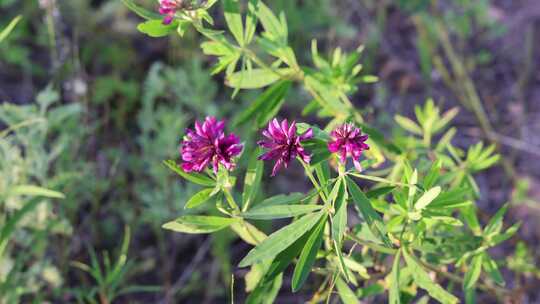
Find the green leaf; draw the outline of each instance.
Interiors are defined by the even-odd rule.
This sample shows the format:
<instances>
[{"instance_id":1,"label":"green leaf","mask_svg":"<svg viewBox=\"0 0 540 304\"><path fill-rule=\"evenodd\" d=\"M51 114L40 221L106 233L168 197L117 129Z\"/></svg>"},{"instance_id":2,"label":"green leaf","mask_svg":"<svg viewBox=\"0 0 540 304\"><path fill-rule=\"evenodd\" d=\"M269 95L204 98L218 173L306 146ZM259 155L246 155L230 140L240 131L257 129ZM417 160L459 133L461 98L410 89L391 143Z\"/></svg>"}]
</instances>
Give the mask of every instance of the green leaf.
<instances>
[{"instance_id":1,"label":"green leaf","mask_svg":"<svg viewBox=\"0 0 540 304\"><path fill-rule=\"evenodd\" d=\"M397 187L393 186L384 186L386 187L382 187L371 190L367 192L366 193L366 197L369 199L373 199L387 194L394 190Z\"/></svg>"},{"instance_id":2,"label":"green leaf","mask_svg":"<svg viewBox=\"0 0 540 304\"><path fill-rule=\"evenodd\" d=\"M426 192L419 198L415 204L415 209L417 210L421 210L425 208L439 195L441 191L441 187L437 186L433 188L432 188Z\"/></svg>"},{"instance_id":3,"label":"green leaf","mask_svg":"<svg viewBox=\"0 0 540 304\"><path fill-rule=\"evenodd\" d=\"M345 231L347 224L347 192L345 183L338 179L339 186L339 190L334 203L334 207L336 210L332 223L332 238L339 244L341 244Z\"/></svg>"},{"instance_id":4,"label":"green leaf","mask_svg":"<svg viewBox=\"0 0 540 304\"><path fill-rule=\"evenodd\" d=\"M247 212L240 214L245 218L253 219L266 220L284 218L292 217L308 213L322 209L323 205L274 205L272 206L264 206L256 207Z\"/></svg>"},{"instance_id":5,"label":"green leaf","mask_svg":"<svg viewBox=\"0 0 540 304\"><path fill-rule=\"evenodd\" d=\"M258 156L261 150L260 148L256 148L254 152L251 154L246 173L244 181L244 187L242 197L242 202L243 210L247 210L248 208L256 197L259 191L264 166L263 162L258 160Z\"/></svg>"},{"instance_id":6,"label":"green leaf","mask_svg":"<svg viewBox=\"0 0 540 304\"><path fill-rule=\"evenodd\" d=\"M239 4L238 0L224 0L224 14L227 25L230 31L233 35L240 46L244 46L244 33L242 19L240 12Z\"/></svg>"},{"instance_id":7,"label":"green leaf","mask_svg":"<svg viewBox=\"0 0 540 304\"><path fill-rule=\"evenodd\" d=\"M269 8L263 2L259 1L257 8L257 15L263 27L266 32L273 40L278 41L282 43L286 43L287 37L287 30L285 27Z\"/></svg>"},{"instance_id":8,"label":"green leaf","mask_svg":"<svg viewBox=\"0 0 540 304\"><path fill-rule=\"evenodd\" d=\"M11 20L10 22L0 33L0 43L10 34L20 20L21 20L22 16L21 17L20 15Z\"/></svg>"},{"instance_id":9,"label":"green leaf","mask_svg":"<svg viewBox=\"0 0 540 304\"><path fill-rule=\"evenodd\" d=\"M340 241L339 245L336 240L332 240L332 246L336 255L338 262L340 271L345 279L346 279L348 283L351 279L348 269L350 268L346 263L341 250L342 245ZM354 261L350 259L349 259L348 261ZM367 274L367 272L364 273Z\"/></svg>"},{"instance_id":10,"label":"green leaf","mask_svg":"<svg viewBox=\"0 0 540 304\"><path fill-rule=\"evenodd\" d=\"M322 215L322 212L309 214L297 220L285 227L273 233L260 244L251 250L239 263L239 267L245 267L264 260L273 258L288 247L316 224Z\"/></svg>"},{"instance_id":11,"label":"green leaf","mask_svg":"<svg viewBox=\"0 0 540 304\"><path fill-rule=\"evenodd\" d=\"M433 163L428 173L425 177L423 181L423 185L425 189L429 189L433 187L438 178L441 174L442 163L440 159L439 159Z\"/></svg>"},{"instance_id":12,"label":"green leaf","mask_svg":"<svg viewBox=\"0 0 540 304\"><path fill-rule=\"evenodd\" d=\"M184 178L185 179L196 184L198 184L204 186L211 187L215 186L216 182L210 178L202 174L191 172L190 173L186 172L172 160L168 160L163 162L165 166L166 166L173 171Z\"/></svg>"},{"instance_id":13,"label":"green leaf","mask_svg":"<svg viewBox=\"0 0 540 304\"><path fill-rule=\"evenodd\" d=\"M400 266L401 250L398 250L394 258L393 266L390 275L390 280L391 280L389 292L389 303L392 304L399 304L401 303L399 283L400 271Z\"/></svg>"},{"instance_id":14,"label":"green leaf","mask_svg":"<svg viewBox=\"0 0 540 304\"><path fill-rule=\"evenodd\" d=\"M303 235L291 245L284 250L275 257L266 275L265 279L266 281L273 280L276 276L280 274L292 263L293 259L299 255L308 239L316 228L317 227L313 227L312 229Z\"/></svg>"},{"instance_id":15,"label":"green leaf","mask_svg":"<svg viewBox=\"0 0 540 304\"><path fill-rule=\"evenodd\" d=\"M175 31L178 25L178 22L173 22L167 25L163 24L161 20L148 20L148 21L141 23L137 26L137 30L138 30L142 33L146 34L151 37L161 37L166 36Z\"/></svg>"},{"instance_id":16,"label":"green leaf","mask_svg":"<svg viewBox=\"0 0 540 304\"><path fill-rule=\"evenodd\" d=\"M282 285L282 276L281 274L277 276L271 281L261 281L257 286L253 292L249 294L248 298L246 300L246 304L273 304L276 297Z\"/></svg>"},{"instance_id":17,"label":"green leaf","mask_svg":"<svg viewBox=\"0 0 540 304\"><path fill-rule=\"evenodd\" d=\"M214 190L213 188L208 188L200 191L191 197L187 202L185 206L185 208L189 209L190 208L194 208L204 203L211 197Z\"/></svg>"},{"instance_id":18,"label":"green leaf","mask_svg":"<svg viewBox=\"0 0 540 304\"><path fill-rule=\"evenodd\" d=\"M241 239L247 243L255 246L267 238L266 234L261 231L253 225L246 221L238 221L229 226Z\"/></svg>"},{"instance_id":19,"label":"green leaf","mask_svg":"<svg viewBox=\"0 0 540 304\"><path fill-rule=\"evenodd\" d=\"M297 192L294 192L287 195L283 194L281 194L268 198L256 205L259 207L265 206L282 205L296 204L298 203L305 198L305 194Z\"/></svg>"},{"instance_id":20,"label":"green leaf","mask_svg":"<svg viewBox=\"0 0 540 304\"><path fill-rule=\"evenodd\" d=\"M35 196L39 196L51 198L56 198L63 199L66 197L62 193L37 186L33 185L19 185L11 188L12 189L8 192L12 195L20 195Z\"/></svg>"},{"instance_id":21,"label":"green leaf","mask_svg":"<svg viewBox=\"0 0 540 304\"><path fill-rule=\"evenodd\" d=\"M472 259L471 264L468 270L465 275L463 284L463 288L466 289L472 289L476 283L480 276L482 267L483 259L484 254L476 254Z\"/></svg>"},{"instance_id":22,"label":"green leaf","mask_svg":"<svg viewBox=\"0 0 540 304\"><path fill-rule=\"evenodd\" d=\"M254 36L256 30L257 24L257 8L259 0L249 0L248 5L248 10L245 23L245 30L244 41L246 45L250 43L252 40Z\"/></svg>"},{"instance_id":23,"label":"green leaf","mask_svg":"<svg viewBox=\"0 0 540 304\"><path fill-rule=\"evenodd\" d=\"M255 69L247 70L233 73L227 77L226 81L226 85L233 88L248 89L252 89L261 88L269 85L279 80L282 76L286 77L290 74L292 70L288 68L280 68L272 70L262 69L257 68Z\"/></svg>"},{"instance_id":24,"label":"green leaf","mask_svg":"<svg viewBox=\"0 0 540 304\"><path fill-rule=\"evenodd\" d=\"M356 304L360 303L354 292L350 289L346 282L345 282L340 278L338 277L336 281L336 287L340 298L344 304Z\"/></svg>"},{"instance_id":25,"label":"green leaf","mask_svg":"<svg viewBox=\"0 0 540 304\"><path fill-rule=\"evenodd\" d=\"M427 291L430 296L442 303L458 303L459 299L453 295L448 292L438 284L432 281L430 277L426 271L416 262L414 258L409 255L406 250L403 250L402 253L413 277L414 282L421 288Z\"/></svg>"},{"instance_id":26,"label":"green leaf","mask_svg":"<svg viewBox=\"0 0 540 304\"><path fill-rule=\"evenodd\" d=\"M159 14L148 10L138 5L132 0L122 0L122 1L126 7L127 7L132 11L141 17L148 20L157 19L161 20L162 16Z\"/></svg>"},{"instance_id":27,"label":"green leaf","mask_svg":"<svg viewBox=\"0 0 540 304\"><path fill-rule=\"evenodd\" d=\"M428 207L428 209L450 209L457 208L465 206L472 204L466 197L471 194L470 188L466 187L460 187L449 191L446 191L437 196Z\"/></svg>"},{"instance_id":28,"label":"green leaf","mask_svg":"<svg viewBox=\"0 0 540 304\"><path fill-rule=\"evenodd\" d=\"M486 226L483 232L487 235L496 234L500 232L503 226L503 218L506 213L508 209L508 204L505 204L504 206L499 209L496 213L490 220Z\"/></svg>"},{"instance_id":29,"label":"green leaf","mask_svg":"<svg viewBox=\"0 0 540 304\"><path fill-rule=\"evenodd\" d=\"M346 177L348 190L351 195L354 202L360 211L370 230L375 236L382 240L384 244L388 247L392 247L392 245L386 234L383 221L381 217L373 208L370 201L357 185L350 177Z\"/></svg>"},{"instance_id":30,"label":"green leaf","mask_svg":"<svg viewBox=\"0 0 540 304\"><path fill-rule=\"evenodd\" d=\"M519 229L521 225L521 223L519 222L517 223L516 223L506 230L504 233L495 235L496 236L492 237L491 241L493 245L496 245L512 237Z\"/></svg>"},{"instance_id":31,"label":"green leaf","mask_svg":"<svg viewBox=\"0 0 540 304\"><path fill-rule=\"evenodd\" d=\"M3 225L0 231L0 258L2 257L9 240L11 236L15 230L19 221L23 219L26 214L32 212L40 203L45 202L41 199L37 198L33 198L20 209L15 212Z\"/></svg>"},{"instance_id":32,"label":"green leaf","mask_svg":"<svg viewBox=\"0 0 540 304\"><path fill-rule=\"evenodd\" d=\"M324 228L326 224L327 216L324 216L320 218L319 222L316 227L312 232L305 244L303 249L301 253L293 273L292 283L291 283L293 292L298 291L305 282L309 274L314 263L316 258L317 252L321 246L324 232Z\"/></svg>"},{"instance_id":33,"label":"green leaf","mask_svg":"<svg viewBox=\"0 0 540 304\"><path fill-rule=\"evenodd\" d=\"M486 253L484 251L483 256L484 254L483 261L483 268L485 272L486 272L495 283L501 286L505 286L505 282L503 277L499 270L497 265L495 261Z\"/></svg>"},{"instance_id":34,"label":"green leaf","mask_svg":"<svg viewBox=\"0 0 540 304\"><path fill-rule=\"evenodd\" d=\"M394 118L399 125L406 130L410 132L418 135L422 135L423 133L422 129L415 122L408 118L400 115L395 115L395 117Z\"/></svg>"},{"instance_id":35,"label":"green leaf","mask_svg":"<svg viewBox=\"0 0 540 304\"><path fill-rule=\"evenodd\" d=\"M172 230L178 232L188 233L192 234L209 233L217 231L225 228L232 224L237 222L241 219L235 218L229 218L213 216L186 215L188 216L183 216L173 221L166 223L162 226L165 229Z\"/></svg>"},{"instance_id":36,"label":"green leaf","mask_svg":"<svg viewBox=\"0 0 540 304\"><path fill-rule=\"evenodd\" d=\"M265 124L270 120L265 112L273 112L273 109L283 101L291 85L291 81L283 80L277 82L267 89L261 94L243 111L239 114L235 120L234 125L242 125L249 121L256 120L258 125Z\"/></svg>"},{"instance_id":37,"label":"green leaf","mask_svg":"<svg viewBox=\"0 0 540 304\"><path fill-rule=\"evenodd\" d=\"M452 121L459 112L459 108L455 107L445 112L442 117L438 120L434 122L433 131L433 133L436 133L448 125L449 122Z\"/></svg>"}]
</instances>

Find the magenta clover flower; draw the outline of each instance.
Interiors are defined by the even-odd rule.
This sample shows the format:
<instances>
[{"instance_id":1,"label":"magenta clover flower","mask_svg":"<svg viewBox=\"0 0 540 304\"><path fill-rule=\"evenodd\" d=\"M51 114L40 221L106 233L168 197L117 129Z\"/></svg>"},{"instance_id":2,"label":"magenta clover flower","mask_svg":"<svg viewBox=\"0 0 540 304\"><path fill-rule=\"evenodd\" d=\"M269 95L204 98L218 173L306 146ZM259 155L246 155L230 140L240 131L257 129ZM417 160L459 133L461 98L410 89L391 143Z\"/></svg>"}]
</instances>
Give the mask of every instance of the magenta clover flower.
<instances>
[{"instance_id":1,"label":"magenta clover flower","mask_svg":"<svg viewBox=\"0 0 540 304\"><path fill-rule=\"evenodd\" d=\"M219 121L214 117L207 117L202 124L198 121L195 122L195 131L188 129L187 134L184 138L180 151L183 160L182 167L184 171L189 172L195 171L200 172L204 170L208 165L212 165L214 173L217 173L220 163L228 170L234 169L235 165L233 158L241 153L243 146L240 142L240 139L234 134L225 135L224 131L225 121Z\"/></svg>"},{"instance_id":2,"label":"magenta clover flower","mask_svg":"<svg viewBox=\"0 0 540 304\"><path fill-rule=\"evenodd\" d=\"M167 25L171 23L174 18L175 15L178 10L182 9L183 4L183 0L158 0L159 2L159 14L164 15L163 24Z\"/></svg>"},{"instance_id":3,"label":"magenta clover flower","mask_svg":"<svg viewBox=\"0 0 540 304\"><path fill-rule=\"evenodd\" d=\"M313 133L311 128L307 130L302 134L298 135L297 132L296 122L294 121L289 125L287 119L285 119L280 123L275 118L268 124L268 128L262 132L263 136L267 138L258 142L258 145L270 150L258 157L259 160L276 160L275 164L273 168L271 176L275 176L278 170L283 166L287 169L291 160L299 156L304 162L309 163L311 156L303 149L301 142L313 137Z\"/></svg>"},{"instance_id":4,"label":"magenta clover flower","mask_svg":"<svg viewBox=\"0 0 540 304\"><path fill-rule=\"evenodd\" d=\"M364 150L368 150L369 146L364 142L368 139L368 135L362 135L361 129L356 127L351 123L344 124L334 129L331 133L332 140L328 142L328 148L330 152L339 154L340 160L343 164L346 162L346 158L350 156L352 159L355 167L358 171L362 170L359 160L361 155Z\"/></svg>"}]
</instances>

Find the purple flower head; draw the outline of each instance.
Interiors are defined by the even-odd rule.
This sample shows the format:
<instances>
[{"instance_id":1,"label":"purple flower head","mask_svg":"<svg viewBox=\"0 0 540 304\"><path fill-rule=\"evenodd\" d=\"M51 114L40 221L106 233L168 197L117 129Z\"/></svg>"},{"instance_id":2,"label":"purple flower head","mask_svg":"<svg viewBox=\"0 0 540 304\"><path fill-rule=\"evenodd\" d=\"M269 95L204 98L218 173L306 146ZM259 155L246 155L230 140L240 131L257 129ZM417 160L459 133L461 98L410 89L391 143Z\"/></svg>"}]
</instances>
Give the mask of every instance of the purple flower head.
<instances>
[{"instance_id":1,"label":"purple flower head","mask_svg":"<svg viewBox=\"0 0 540 304\"><path fill-rule=\"evenodd\" d=\"M163 24L167 25L171 23L174 18L176 11L182 9L183 5L183 0L158 0L159 2L159 14L164 15Z\"/></svg>"},{"instance_id":2,"label":"purple flower head","mask_svg":"<svg viewBox=\"0 0 540 304\"><path fill-rule=\"evenodd\" d=\"M213 167L213 171L217 173L220 163L228 170L232 170L235 166L233 161L233 157L239 155L243 148L238 137L234 134L225 135L224 131L225 121L217 121L215 117L207 117L202 124L198 121L195 122L195 131L188 129L180 150L183 162L182 167L184 171L189 172L193 171L202 172L210 163Z\"/></svg>"},{"instance_id":3,"label":"purple flower head","mask_svg":"<svg viewBox=\"0 0 540 304\"><path fill-rule=\"evenodd\" d=\"M331 133L332 140L328 142L328 148L331 153L339 153L341 163L345 163L348 156L352 158L354 164L357 170L361 172L361 168L359 160L361 155L364 150L368 150L369 146L364 142L368 139L368 135L362 135L361 129L356 127L352 123L344 124L334 129Z\"/></svg>"},{"instance_id":4,"label":"purple flower head","mask_svg":"<svg viewBox=\"0 0 540 304\"><path fill-rule=\"evenodd\" d=\"M311 156L303 149L301 142L313 137L313 133L311 128L307 130L302 134L298 136L297 131L296 122L294 121L289 125L288 121L285 118L280 124L277 119L274 118L269 124L267 129L261 133L267 138L257 143L261 146L270 150L258 157L261 160L276 160L272 173L273 177L282 166L287 168L291 160L299 156L304 162L309 163Z\"/></svg>"}]
</instances>

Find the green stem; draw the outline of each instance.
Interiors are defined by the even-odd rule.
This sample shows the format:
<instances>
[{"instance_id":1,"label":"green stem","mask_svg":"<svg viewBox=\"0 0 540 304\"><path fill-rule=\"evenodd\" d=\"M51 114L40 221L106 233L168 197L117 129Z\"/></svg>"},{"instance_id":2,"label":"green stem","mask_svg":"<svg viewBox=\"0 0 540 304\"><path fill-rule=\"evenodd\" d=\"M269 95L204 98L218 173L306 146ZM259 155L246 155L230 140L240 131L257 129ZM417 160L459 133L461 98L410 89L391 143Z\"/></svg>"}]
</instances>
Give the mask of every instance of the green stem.
<instances>
[{"instance_id":1,"label":"green stem","mask_svg":"<svg viewBox=\"0 0 540 304\"><path fill-rule=\"evenodd\" d=\"M324 203L328 205L328 201L326 196L322 190L319 184L315 178L312 173L312 170L309 164L305 163L302 159L298 158L299 161L303 166L305 170L306 174L316 189L322 199Z\"/></svg>"}]
</instances>

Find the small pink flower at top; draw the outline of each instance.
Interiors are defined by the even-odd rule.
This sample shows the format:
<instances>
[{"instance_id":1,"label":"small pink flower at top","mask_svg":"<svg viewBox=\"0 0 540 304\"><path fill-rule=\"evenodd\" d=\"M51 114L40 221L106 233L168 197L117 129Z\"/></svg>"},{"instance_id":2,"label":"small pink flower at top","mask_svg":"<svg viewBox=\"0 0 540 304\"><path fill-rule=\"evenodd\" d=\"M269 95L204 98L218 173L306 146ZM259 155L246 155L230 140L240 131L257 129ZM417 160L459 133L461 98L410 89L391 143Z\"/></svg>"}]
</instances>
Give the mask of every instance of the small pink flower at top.
<instances>
[{"instance_id":1,"label":"small pink flower at top","mask_svg":"<svg viewBox=\"0 0 540 304\"><path fill-rule=\"evenodd\" d=\"M351 123L347 123L335 128L331 133L332 140L328 142L328 148L330 152L339 154L341 163L345 164L347 157L351 157L355 166L358 171L362 170L359 160L361 155L364 150L368 150L369 146L365 143L368 139L368 135L362 134L361 129L357 128Z\"/></svg>"},{"instance_id":2,"label":"small pink flower at top","mask_svg":"<svg viewBox=\"0 0 540 304\"><path fill-rule=\"evenodd\" d=\"M233 158L241 153L243 146L240 142L240 139L234 134L225 135L224 130L225 125L224 121L219 121L214 117L207 117L203 123L195 121L195 131L188 129L180 150L183 162L182 167L184 171L189 172L195 171L200 172L204 170L208 165L212 165L214 173L217 173L220 163L228 170L234 169L235 165Z\"/></svg>"},{"instance_id":3,"label":"small pink flower at top","mask_svg":"<svg viewBox=\"0 0 540 304\"><path fill-rule=\"evenodd\" d=\"M171 23L173 20L175 15L178 10L182 9L184 0L158 0L159 2L159 14L163 15L164 16L163 20L163 24L167 25Z\"/></svg>"},{"instance_id":4,"label":"small pink flower at top","mask_svg":"<svg viewBox=\"0 0 540 304\"><path fill-rule=\"evenodd\" d=\"M266 139L259 141L258 145L270 150L258 157L261 160L276 160L275 164L273 168L271 176L275 176L278 170L283 166L287 169L291 160L299 156L304 162L309 163L311 157L304 149L301 143L303 141L313 137L313 133L311 128L307 130L302 134L298 135L297 132L296 122L294 121L289 125L288 121L285 119L280 123L275 118L268 124L268 128L261 133L266 137Z\"/></svg>"}]
</instances>

